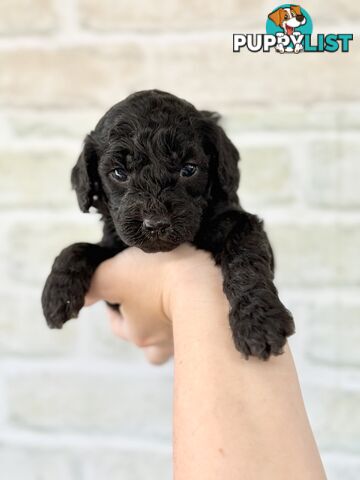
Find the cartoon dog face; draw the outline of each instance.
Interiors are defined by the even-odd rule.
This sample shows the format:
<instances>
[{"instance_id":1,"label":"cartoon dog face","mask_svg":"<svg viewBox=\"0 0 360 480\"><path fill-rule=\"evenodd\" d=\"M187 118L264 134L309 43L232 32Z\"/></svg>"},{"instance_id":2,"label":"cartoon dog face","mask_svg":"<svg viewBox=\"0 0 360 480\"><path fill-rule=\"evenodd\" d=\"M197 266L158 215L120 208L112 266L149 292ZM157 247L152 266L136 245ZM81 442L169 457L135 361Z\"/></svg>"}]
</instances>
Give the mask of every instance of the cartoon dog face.
<instances>
[{"instance_id":1,"label":"cartoon dog face","mask_svg":"<svg viewBox=\"0 0 360 480\"><path fill-rule=\"evenodd\" d=\"M276 25L281 27L287 35L292 35L297 27L306 24L306 19L302 13L300 6L292 5L288 8L281 8L269 14L268 18L273 21Z\"/></svg>"}]
</instances>

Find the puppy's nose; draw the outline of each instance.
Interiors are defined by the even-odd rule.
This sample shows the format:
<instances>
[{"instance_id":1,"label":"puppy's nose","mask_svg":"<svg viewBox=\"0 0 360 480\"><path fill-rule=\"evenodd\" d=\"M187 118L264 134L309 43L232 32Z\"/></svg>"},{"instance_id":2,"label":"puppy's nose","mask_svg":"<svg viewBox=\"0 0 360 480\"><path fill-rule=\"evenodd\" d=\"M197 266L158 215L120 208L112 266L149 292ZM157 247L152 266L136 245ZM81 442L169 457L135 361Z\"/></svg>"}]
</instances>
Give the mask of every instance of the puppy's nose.
<instances>
[{"instance_id":1,"label":"puppy's nose","mask_svg":"<svg viewBox=\"0 0 360 480\"><path fill-rule=\"evenodd\" d=\"M170 225L170 221L166 218L161 218L152 217L148 218L143 219L143 225L144 227L147 231L152 232L167 229Z\"/></svg>"},{"instance_id":2,"label":"puppy's nose","mask_svg":"<svg viewBox=\"0 0 360 480\"><path fill-rule=\"evenodd\" d=\"M302 15L297 15L296 18L297 21L302 22L303 21L305 17Z\"/></svg>"}]
</instances>

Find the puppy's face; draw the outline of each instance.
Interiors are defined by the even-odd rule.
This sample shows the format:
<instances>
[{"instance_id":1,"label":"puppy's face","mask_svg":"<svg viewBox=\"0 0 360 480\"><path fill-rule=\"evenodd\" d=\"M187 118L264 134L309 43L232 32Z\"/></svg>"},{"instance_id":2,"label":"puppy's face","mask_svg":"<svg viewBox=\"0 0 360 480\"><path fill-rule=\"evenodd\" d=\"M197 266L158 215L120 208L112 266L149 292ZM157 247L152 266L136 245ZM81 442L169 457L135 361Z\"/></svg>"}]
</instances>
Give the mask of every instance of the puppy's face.
<instances>
[{"instance_id":1,"label":"puppy's face","mask_svg":"<svg viewBox=\"0 0 360 480\"><path fill-rule=\"evenodd\" d=\"M302 13L300 6L293 5L288 8L280 8L274 12L269 15L269 17L276 25L281 26L287 35L292 35L296 28L306 23L306 19Z\"/></svg>"},{"instance_id":2,"label":"puppy's face","mask_svg":"<svg viewBox=\"0 0 360 480\"><path fill-rule=\"evenodd\" d=\"M92 205L108 218L111 218L114 228L121 240L128 246L136 246L147 252L168 251L183 243L193 241L198 231L206 209L215 210L217 205L239 204L236 193L239 180L238 162L239 158L238 152L217 123L217 117L209 112L200 112L189 103L165 92L152 90L135 93L110 109L100 121L93 132L86 138L84 148L72 173L72 184L76 191L80 207L86 213Z\"/></svg>"},{"instance_id":3,"label":"puppy's face","mask_svg":"<svg viewBox=\"0 0 360 480\"><path fill-rule=\"evenodd\" d=\"M155 123L150 113L129 123L129 117L121 117L110 132L109 141L99 161L99 173L107 201L107 205L119 237L129 246L136 246L147 252L163 251L170 250L182 243L192 241L199 228L203 212L207 204L208 174L209 160L202 149L201 144L190 124L183 118L176 119L176 112L170 112L164 117L159 114Z\"/></svg>"}]
</instances>

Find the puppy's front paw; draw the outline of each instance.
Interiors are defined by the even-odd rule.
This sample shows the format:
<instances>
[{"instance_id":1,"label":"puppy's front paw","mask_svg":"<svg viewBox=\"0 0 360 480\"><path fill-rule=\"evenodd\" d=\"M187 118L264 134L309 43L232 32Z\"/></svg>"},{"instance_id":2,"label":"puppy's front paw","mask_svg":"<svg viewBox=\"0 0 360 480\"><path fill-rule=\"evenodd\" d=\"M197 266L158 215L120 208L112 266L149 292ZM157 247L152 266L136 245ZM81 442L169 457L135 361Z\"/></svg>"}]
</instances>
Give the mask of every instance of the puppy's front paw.
<instances>
[{"instance_id":1,"label":"puppy's front paw","mask_svg":"<svg viewBox=\"0 0 360 480\"><path fill-rule=\"evenodd\" d=\"M290 313L279 300L277 296L271 292L259 290L250 296L243 296L230 311L230 321L234 342L237 349L247 358L253 356L266 360L272 355L278 355L283 353L283 348L286 342L286 338L294 333L295 329L293 320Z\"/></svg>"},{"instance_id":2,"label":"puppy's front paw","mask_svg":"<svg viewBox=\"0 0 360 480\"><path fill-rule=\"evenodd\" d=\"M84 304L84 298L87 291L87 286L77 277L70 273L56 272L52 272L47 279L42 295L42 306L44 315L46 319L47 323L50 328L62 328L63 324L69 320L77 317L80 310Z\"/></svg>"}]
</instances>

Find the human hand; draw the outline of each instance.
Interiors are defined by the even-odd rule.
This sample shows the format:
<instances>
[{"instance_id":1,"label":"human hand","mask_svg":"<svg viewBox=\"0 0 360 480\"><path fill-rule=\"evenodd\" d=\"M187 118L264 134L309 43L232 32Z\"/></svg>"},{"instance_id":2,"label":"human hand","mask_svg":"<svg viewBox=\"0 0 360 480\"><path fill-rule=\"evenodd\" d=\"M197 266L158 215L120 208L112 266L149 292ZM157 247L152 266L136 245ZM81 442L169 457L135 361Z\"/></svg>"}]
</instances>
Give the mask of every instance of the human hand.
<instances>
[{"instance_id":1,"label":"human hand","mask_svg":"<svg viewBox=\"0 0 360 480\"><path fill-rule=\"evenodd\" d=\"M167 361L173 354L172 313L172 306L180 297L188 301L188 294L191 283L196 281L196 289L201 289L201 285L210 286L212 276L220 279L221 275L209 253L196 249L189 245L185 244L170 252L161 252L153 254L148 254L135 247L127 249L111 259L102 263L95 272L84 304L88 306L100 300L121 305L119 312L107 306L107 313L110 320L113 333L123 339L133 343L142 349L149 362L155 364L161 364Z\"/></svg>"}]
</instances>

